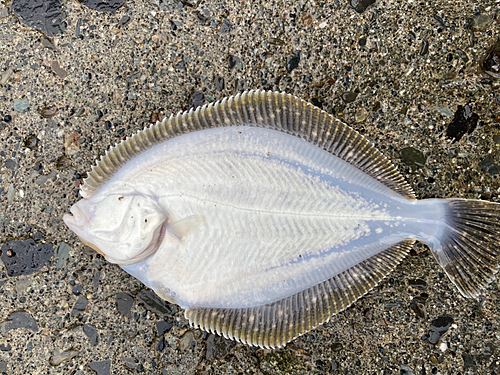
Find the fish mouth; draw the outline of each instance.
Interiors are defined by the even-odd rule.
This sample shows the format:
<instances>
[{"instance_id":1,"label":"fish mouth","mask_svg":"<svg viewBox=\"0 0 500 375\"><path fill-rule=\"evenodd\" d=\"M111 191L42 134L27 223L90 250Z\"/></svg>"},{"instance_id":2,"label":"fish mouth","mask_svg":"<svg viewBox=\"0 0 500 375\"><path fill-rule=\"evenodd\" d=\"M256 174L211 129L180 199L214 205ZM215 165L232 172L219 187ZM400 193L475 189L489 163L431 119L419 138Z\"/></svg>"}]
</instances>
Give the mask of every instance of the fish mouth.
<instances>
[{"instance_id":1,"label":"fish mouth","mask_svg":"<svg viewBox=\"0 0 500 375\"><path fill-rule=\"evenodd\" d=\"M129 259L125 260L116 260L110 257L106 257L107 261L117 264L120 266L127 266L141 262L152 255L155 254L161 245L165 236L166 231L168 223L168 218L162 224L162 225L157 227L155 231L156 232L154 237L156 240L152 241L144 251L137 255ZM102 253L98 249L97 252Z\"/></svg>"}]
</instances>

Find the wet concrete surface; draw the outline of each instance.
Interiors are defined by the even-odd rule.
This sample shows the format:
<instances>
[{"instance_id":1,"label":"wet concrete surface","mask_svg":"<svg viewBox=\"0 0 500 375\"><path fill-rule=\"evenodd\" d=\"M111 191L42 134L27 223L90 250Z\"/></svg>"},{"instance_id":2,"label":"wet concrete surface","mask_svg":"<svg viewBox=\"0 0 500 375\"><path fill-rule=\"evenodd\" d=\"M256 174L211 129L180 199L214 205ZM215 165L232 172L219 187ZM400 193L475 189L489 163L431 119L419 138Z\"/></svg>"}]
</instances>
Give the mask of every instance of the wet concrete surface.
<instances>
[{"instance_id":1,"label":"wet concrete surface","mask_svg":"<svg viewBox=\"0 0 500 375\"><path fill-rule=\"evenodd\" d=\"M499 200L500 129L498 59L500 4L496 1L367 1L291 2L150 1L98 2L94 10L78 2L53 3L61 7L42 28L19 16L15 2L0 2L0 224L1 259L0 268L0 372L43 374L214 374L237 373L272 374L372 373L383 374L490 374L500 373L498 318L500 293L496 281L475 300L465 300L442 272L425 246L421 245L380 286L331 321L275 351L252 348L191 328L179 307L160 300L141 283L82 244L62 222L62 216L78 198L78 187L95 160L111 145L164 116L250 89L283 91L303 98L344 120L370 139L400 168L420 198L457 197ZM15 273L9 272L12 241L29 241L31 248L53 249L54 255Z\"/></svg>"}]
</instances>

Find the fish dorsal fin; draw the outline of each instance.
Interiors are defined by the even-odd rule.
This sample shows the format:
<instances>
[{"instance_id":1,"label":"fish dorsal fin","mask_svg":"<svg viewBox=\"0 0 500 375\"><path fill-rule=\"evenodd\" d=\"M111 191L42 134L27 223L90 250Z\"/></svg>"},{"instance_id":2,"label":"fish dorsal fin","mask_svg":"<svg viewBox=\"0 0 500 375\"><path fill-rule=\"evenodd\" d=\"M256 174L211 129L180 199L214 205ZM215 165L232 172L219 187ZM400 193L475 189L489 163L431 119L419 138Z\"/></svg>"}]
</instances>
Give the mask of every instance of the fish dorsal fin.
<instances>
[{"instance_id":1,"label":"fish dorsal fin","mask_svg":"<svg viewBox=\"0 0 500 375\"><path fill-rule=\"evenodd\" d=\"M187 308L184 315L194 326L213 333L251 345L268 348L283 347L286 343L329 320L331 316L345 309L373 288L385 277L407 256L415 240L406 240L389 248L324 282L296 294L275 302L264 305L239 309L221 308Z\"/></svg>"},{"instance_id":2,"label":"fish dorsal fin","mask_svg":"<svg viewBox=\"0 0 500 375\"><path fill-rule=\"evenodd\" d=\"M289 94L262 91L258 90L245 92L199 108L178 114L148 127L116 145L106 152L92 169L81 188L81 195L85 198L92 196L125 163L142 152L159 143L183 134L211 128L227 126L250 126L261 127L279 131L294 135L315 145L346 161L400 194L411 199L415 198L413 190L394 166L370 141L353 129L317 107Z\"/></svg>"}]
</instances>

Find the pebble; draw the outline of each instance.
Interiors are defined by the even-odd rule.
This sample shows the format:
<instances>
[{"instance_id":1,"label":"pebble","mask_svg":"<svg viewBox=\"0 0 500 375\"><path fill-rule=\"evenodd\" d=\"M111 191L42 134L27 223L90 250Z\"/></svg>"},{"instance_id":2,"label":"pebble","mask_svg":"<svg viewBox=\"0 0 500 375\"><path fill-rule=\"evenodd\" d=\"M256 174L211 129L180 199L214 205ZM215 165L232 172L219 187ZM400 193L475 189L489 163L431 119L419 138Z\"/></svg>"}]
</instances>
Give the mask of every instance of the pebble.
<instances>
[{"instance_id":1,"label":"pebble","mask_svg":"<svg viewBox=\"0 0 500 375\"><path fill-rule=\"evenodd\" d=\"M94 325L88 324L84 324L83 329L84 332L88 338L92 346L97 346L99 342L99 335Z\"/></svg>"},{"instance_id":2,"label":"pebble","mask_svg":"<svg viewBox=\"0 0 500 375\"><path fill-rule=\"evenodd\" d=\"M194 91L191 96L189 100L189 105L188 110L191 109L195 109L204 105L205 103L205 96L203 92L201 91Z\"/></svg>"},{"instance_id":3,"label":"pebble","mask_svg":"<svg viewBox=\"0 0 500 375\"><path fill-rule=\"evenodd\" d=\"M219 32L221 34L225 34L230 33L233 27L232 23L231 22L227 17L222 23Z\"/></svg>"},{"instance_id":4,"label":"pebble","mask_svg":"<svg viewBox=\"0 0 500 375\"><path fill-rule=\"evenodd\" d=\"M49 362L52 366L57 366L62 363L66 361L68 361L75 357L79 354L79 351L73 350L69 350L63 351L59 348L56 348L54 351L52 356L50 357Z\"/></svg>"},{"instance_id":5,"label":"pebble","mask_svg":"<svg viewBox=\"0 0 500 375\"><path fill-rule=\"evenodd\" d=\"M406 365L401 365L400 370L400 375L415 375L415 372L411 368Z\"/></svg>"},{"instance_id":6,"label":"pebble","mask_svg":"<svg viewBox=\"0 0 500 375\"><path fill-rule=\"evenodd\" d=\"M22 275L28 275L38 272L48 261L53 255L53 244L36 244L32 238L25 241L19 240L6 242L1 249L1 259L7 269L7 273L10 277L14 277Z\"/></svg>"},{"instance_id":7,"label":"pebble","mask_svg":"<svg viewBox=\"0 0 500 375\"><path fill-rule=\"evenodd\" d=\"M289 56L287 59L286 66L287 68L287 72L290 73L299 66L300 61L300 57L298 56Z\"/></svg>"},{"instance_id":8,"label":"pebble","mask_svg":"<svg viewBox=\"0 0 500 375\"><path fill-rule=\"evenodd\" d=\"M13 200L15 192L14 184L12 182L9 186L7 193L7 200L9 203Z\"/></svg>"},{"instance_id":9,"label":"pebble","mask_svg":"<svg viewBox=\"0 0 500 375\"><path fill-rule=\"evenodd\" d=\"M434 345L438 343L444 334L447 332L454 320L451 316L441 316L432 321L429 330L428 339L429 343Z\"/></svg>"},{"instance_id":10,"label":"pebble","mask_svg":"<svg viewBox=\"0 0 500 375\"><path fill-rule=\"evenodd\" d=\"M133 370L137 368L138 364L139 363L136 363L134 358L130 358L124 357L122 358L125 363L125 365L128 369Z\"/></svg>"},{"instance_id":11,"label":"pebble","mask_svg":"<svg viewBox=\"0 0 500 375\"><path fill-rule=\"evenodd\" d=\"M53 171L47 175L37 177L35 180L35 182L37 185L44 186L47 181L53 179L55 180L56 175L57 177L57 172L55 171Z\"/></svg>"},{"instance_id":12,"label":"pebble","mask_svg":"<svg viewBox=\"0 0 500 375\"><path fill-rule=\"evenodd\" d=\"M29 150L34 150L38 148L39 142L38 138L34 135L30 135L25 139L24 143L24 147L31 149Z\"/></svg>"},{"instance_id":13,"label":"pebble","mask_svg":"<svg viewBox=\"0 0 500 375\"><path fill-rule=\"evenodd\" d=\"M489 52L485 56L481 64L482 69L490 76L497 79L500 79L500 40L494 45L493 45Z\"/></svg>"},{"instance_id":14,"label":"pebble","mask_svg":"<svg viewBox=\"0 0 500 375\"><path fill-rule=\"evenodd\" d=\"M173 323L168 322L164 321L160 321L156 322L157 335L160 336L162 336L167 332L173 327Z\"/></svg>"},{"instance_id":15,"label":"pebble","mask_svg":"<svg viewBox=\"0 0 500 375\"><path fill-rule=\"evenodd\" d=\"M483 13L476 15L473 19L470 25L471 30L475 32L479 32L484 31L492 24L493 20L493 18L488 14Z\"/></svg>"},{"instance_id":16,"label":"pebble","mask_svg":"<svg viewBox=\"0 0 500 375\"><path fill-rule=\"evenodd\" d=\"M59 77L62 79L66 78L67 77L69 73L64 69L59 66L59 62L57 60L53 60L51 63L51 68L54 73Z\"/></svg>"},{"instance_id":17,"label":"pebble","mask_svg":"<svg viewBox=\"0 0 500 375\"><path fill-rule=\"evenodd\" d=\"M412 147L406 147L399 151L399 155L401 159L406 165L413 166L423 167L424 166L426 162L426 158L421 151L418 150Z\"/></svg>"},{"instance_id":18,"label":"pebble","mask_svg":"<svg viewBox=\"0 0 500 375\"><path fill-rule=\"evenodd\" d=\"M225 86L225 82L224 78L219 76L215 76L214 79L214 83L218 91L220 91L224 90Z\"/></svg>"},{"instance_id":19,"label":"pebble","mask_svg":"<svg viewBox=\"0 0 500 375\"><path fill-rule=\"evenodd\" d=\"M500 166L495 163L491 155L487 155L480 163L478 163L479 168L490 174L494 175L499 173L500 171Z\"/></svg>"},{"instance_id":20,"label":"pebble","mask_svg":"<svg viewBox=\"0 0 500 375\"><path fill-rule=\"evenodd\" d=\"M21 312L15 312L9 315L7 321L3 322L0 326L0 330L4 335L12 330L23 328L29 329L33 332L38 332L39 328L35 321L28 313L20 311Z\"/></svg>"},{"instance_id":21,"label":"pebble","mask_svg":"<svg viewBox=\"0 0 500 375\"><path fill-rule=\"evenodd\" d=\"M368 112L363 108L360 108L355 112L354 119L356 123L360 123L365 121L366 120L368 116Z\"/></svg>"},{"instance_id":22,"label":"pebble","mask_svg":"<svg viewBox=\"0 0 500 375\"><path fill-rule=\"evenodd\" d=\"M90 362L88 365L93 371L97 373L97 375L110 375L111 365L111 360L103 360L105 361L94 362Z\"/></svg>"},{"instance_id":23,"label":"pebble","mask_svg":"<svg viewBox=\"0 0 500 375\"><path fill-rule=\"evenodd\" d=\"M355 101L357 96L357 94L352 92L346 92L342 94L342 98L345 103L351 103Z\"/></svg>"},{"instance_id":24,"label":"pebble","mask_svg":"<svg viewBox=\"0 0 500 375\"><path fill-rule=\"evenodd\" d=\"M137 296L137 298L140 302L144 304L144 307L148 310L153 312L159 315L173 315L177 310L176 306L170 304L162 299L150 290L146 289L142 289Z\"/></svg>"},{"instance_id":25,"label":"pebble","mask_svg":"<svg viewBox=\"0 0 500 375\"><path fill-rule=\"evenodd\" d=\"M463 106L459 104L453 118L453 119L448 126L446 132L446 136L455 140L453 141L459 141L463 135L472 133L476 127L479 117L476 113L472 112L472 108L468 105Z\"/></svg>"},{"instance_id":26,"label":"pebble","mask_svg":"<svg viewBox=\"0 0 500 375\"><path fill-rule=\"evenodd\" d=\"M376 2L376 0L350 0L350 4L351 6L357 13L361 14L365 12L368 8Z\"/></svg>"},{"instance_id":27,"label":"pebble","mask_svg":"<svg viewBox=\"0 0 500 375\"><path fill-rule=\"evenodd\" d=\"M132 295L126 292L121 292L116 295L116 305L119 312L123 315L129 318L131 318L132 317L131 310L134 305L134 299Z\"/></svg>"},{"instance_id":28,"label":"pebble","mask_svg":"<svg viewBox=\"0 0 500 375\"><path fill-rule=\"evenodd\" d=\"M29 107L29 99L27 98L23 98L25 99L18 99L14 100L14 110L19 113L23 113L27 111Z\"/></svg>"},{"instance_id":29,"label":"pebble","mask_svg":"<svg viewBox=\"0 0 500 375\"><path fill-rule=\"evenodd\" d=\"M70 168L71 166L71 161L67 156L63 155L59 157L56 162L56 169L59 170L66 170Z\"/></svg>"},{"instance_id":30,"label":"pebble","mask_svg":"<svg viewBox=\"0 0 500 375\"><path fill-rule=\"evenodd\" d=\"M61 242L56 248L54 253L54 257L57 259L56 264L56 269L59 269L63 267L67 260L68 259L71 248L69 245L64 242Z\"/></svg>"},{"instance_id":31,"label":"pebble","mask_svg":"<svg viewBox=\"0 0 500 375\"><path fill-rule=\"evenodd\" d=\"M452 117L453 115L453 110L452 112L449 108L436 106L435 109L437 112L446 117Z\"/></svg>"},{"instance_id":32,"label":"pebble","mask_svg":"<svg viewBox=\"0 0 500 375\"><path fill-rule=\"evenodd\" d=\"M15 161L11 159L7 159L4 164L6 168L7 168L13 171L16 169L16 163Z\"/></svg>"},{"instance_id":33,"label":"pebble","mask_svg":"<svg viewBox=\"0 0 500 375\"><path fill-rule=\"evenodd\" d=\"M72 293L76 296L80 296L83 291L83 289L81 285L77 285L72 289Z\"/></svg>"},{"instance_id":34,"label":"pebble","mask_svg":"<svg viewBox=\"0 0 500 375\"><path fill-rule=\"evenodd\" d=\"M192 331L189 331L185 333L180 340L179 345L179 350L183 352L190 348L192 341L193 343L194 337Z\"/></svg>"},{"instance_id":35,"label":"pebble","mask_svg":"<svg viewBox=\"0 0 500 375\"><path fill-rule=\"evenodd\" d=\"M86 297L84 296L80 296L75 303L73 307L71 312L71 316L78 316L86 309L88 305L88 301Z\"/></svg>"},{"instance_id":36,"label":"pebble","mask_svg":"<svg viewBox=\"0 0 500 375\"><path fill-rule=\"evenodd\" d=\"M228 69L231 70L237 65L240 60L240 58L236 56L232 55L229 55L228 60Z\"/></svg>"}]
</instances>

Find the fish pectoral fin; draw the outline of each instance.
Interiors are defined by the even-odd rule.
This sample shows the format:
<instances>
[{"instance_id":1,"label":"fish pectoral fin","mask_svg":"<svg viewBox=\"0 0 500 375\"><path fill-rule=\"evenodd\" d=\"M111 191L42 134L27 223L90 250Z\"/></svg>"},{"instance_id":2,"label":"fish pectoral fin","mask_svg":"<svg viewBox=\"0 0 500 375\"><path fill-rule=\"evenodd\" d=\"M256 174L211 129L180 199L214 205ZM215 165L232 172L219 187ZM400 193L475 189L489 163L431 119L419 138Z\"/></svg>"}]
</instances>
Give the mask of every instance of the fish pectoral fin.
<instances>
[{"instance_id":1,"label":"fish pectoral fin","mask_svg":"<svg viewBox=\"0 0 500 375\"><path fill-rule=\"evenodd\" d=\"M329 320L331 316L345 309L376 286L386 276L406 257L415 241L411 240L406 240L386 249L349 269L323 282L296 294L269 304L244 308L206 308L198 307L185 309L185 316L193 325L211 333L216 333L225 337L251 345L267 348L277 348L282 347L288 342Z\"/></svg>"},{"instance_id":2,"label":"fish pectoral fin","mask_svg":"<svg viewBox=\"0 0 500 375\"><path fill-rule=\"evenodd\" d=\"M204 215L192 215L180 220L173 223L168 226L168 230L177 237L180 241L185 237L191 232L195 231L197 229L202 225L206 224L206 219Z\"/></svg>"}]
</instances>

